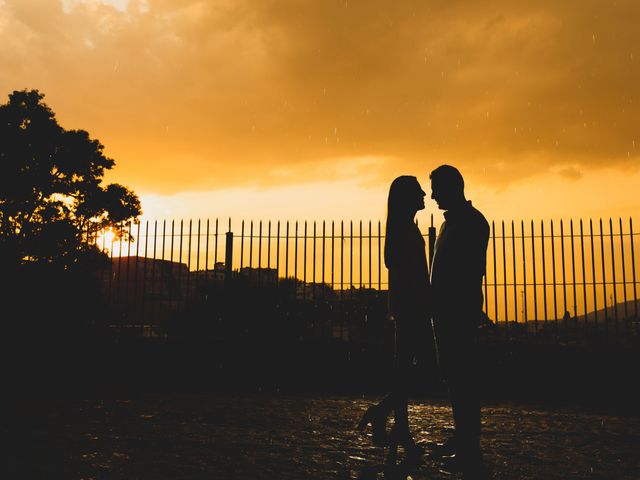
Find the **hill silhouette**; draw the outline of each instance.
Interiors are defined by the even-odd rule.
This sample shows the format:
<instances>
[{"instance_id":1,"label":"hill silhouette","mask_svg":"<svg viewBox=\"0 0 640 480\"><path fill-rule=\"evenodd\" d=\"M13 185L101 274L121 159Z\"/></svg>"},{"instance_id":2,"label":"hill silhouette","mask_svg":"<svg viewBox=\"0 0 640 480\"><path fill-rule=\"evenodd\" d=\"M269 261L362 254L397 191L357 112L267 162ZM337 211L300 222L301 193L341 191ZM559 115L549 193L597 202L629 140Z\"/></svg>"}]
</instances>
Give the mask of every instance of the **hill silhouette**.
<instances>
[{"instance_id":1,"label":"hill silhouette","mask_svg":"<svg viewBox=\"0 0 640 480\"><path fill-rule=\"evenodd\" d=\"M595 311L589 312L586 317L588 323L596 323L596 317L598 322L604 322L606 317L610 321L614 321L617 317L619 322L626 318L638 321L638 318L636 312L635 300L631 299L626 302L620 302L613 306L607 306L606 311L604 307ZM638 309L640 309L640 299L638 302ZM583 314L581 318L585 318Z\"/></svg>"}]
</instances>

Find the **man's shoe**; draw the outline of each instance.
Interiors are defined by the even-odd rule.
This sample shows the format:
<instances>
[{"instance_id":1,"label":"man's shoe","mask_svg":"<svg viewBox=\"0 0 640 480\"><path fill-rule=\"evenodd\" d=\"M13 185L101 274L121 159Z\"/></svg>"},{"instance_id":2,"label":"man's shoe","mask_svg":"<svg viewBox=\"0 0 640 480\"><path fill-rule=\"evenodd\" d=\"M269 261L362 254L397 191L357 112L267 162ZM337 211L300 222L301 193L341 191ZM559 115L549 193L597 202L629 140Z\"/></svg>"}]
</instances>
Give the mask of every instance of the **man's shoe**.
<instances>
[{"instance_id":1,"label":"man's shoe","mask_svg":"<svg viewBox=\"0 0 640 480\"><path fill-rule=\"evenodd\" d=\"M397 446L401 445L405 453L405 459L402 463L409 465L418 466L424 463L424 448L416 444L411 434L406 428L402 429L394 425L388 436L389 442L390 458L393 458L394 464L397 457Z\"/></svg>"}]
</instances>

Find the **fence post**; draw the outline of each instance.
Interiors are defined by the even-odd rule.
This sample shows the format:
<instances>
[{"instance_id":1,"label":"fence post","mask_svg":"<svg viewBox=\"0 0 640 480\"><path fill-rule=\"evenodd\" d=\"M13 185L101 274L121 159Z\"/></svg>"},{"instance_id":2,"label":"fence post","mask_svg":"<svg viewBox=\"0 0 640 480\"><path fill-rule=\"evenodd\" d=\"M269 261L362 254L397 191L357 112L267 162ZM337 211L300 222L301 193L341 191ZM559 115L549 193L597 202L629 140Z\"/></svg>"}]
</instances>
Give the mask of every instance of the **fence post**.
<instances>
[{"instance_id":1,"label":"fence post","mask_svg":"<svg viewBox=\"0 0 640 480\"><path fill-rule=\"evenodd\" d=\"M226 239L225 262L225 282L229 282L231 278L232 269L233 247L233 232L229 231L226 234Z\"/></svg>"},{"instance_id":2,"label":"fence post","mask_svg":"<svg viewBox=\"0 0 640 480\"><path fill-rule=\"evenodd\" d=\"M429 265L429 269L432 270L432 264L435 244L436 238L436 230L433 223L433 213L431 216L431 224L428 230L428 247L429 259L428 257Z\"/></svg>"}]
</instances>

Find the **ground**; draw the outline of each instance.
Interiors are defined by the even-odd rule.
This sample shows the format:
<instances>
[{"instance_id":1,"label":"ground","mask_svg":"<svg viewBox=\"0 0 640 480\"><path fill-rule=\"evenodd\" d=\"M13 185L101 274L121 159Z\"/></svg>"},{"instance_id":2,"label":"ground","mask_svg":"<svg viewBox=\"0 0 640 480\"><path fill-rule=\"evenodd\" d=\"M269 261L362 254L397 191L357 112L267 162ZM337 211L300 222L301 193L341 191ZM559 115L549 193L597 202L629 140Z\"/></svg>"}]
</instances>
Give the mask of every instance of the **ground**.
<instances>
[{"instance_id":1,"label":"ground","mask_svg":"<svg viewBox=\"0 0 640 480\"><path fill-rule=\"evenodd\" d=\"M353 430L358 418L376 397L338 397L269 393L241 394L157 395L126 399L38 402L22 402L15 413L4 410L14 422L5 423L3 434L9 434L13 440L3 464L10 475L1 478L86 479L217 479L356 479L370 466L383 460L382 449L371 446L369 437ZM486 462L496 479L640 479L640 417L627 414L622 416L578 408L528 406L521 404L491 404L483 409L483 447ZM411 426L418 441L441 441L450 434L452 427L450 409L440 400L416 399L410 408ZM457 479L461 477L443 471L438 464L427 458L426 464L410 475L414 479ZM40 413L29 415L28 411L34 409Z\"/></svg>"}]
</instances>

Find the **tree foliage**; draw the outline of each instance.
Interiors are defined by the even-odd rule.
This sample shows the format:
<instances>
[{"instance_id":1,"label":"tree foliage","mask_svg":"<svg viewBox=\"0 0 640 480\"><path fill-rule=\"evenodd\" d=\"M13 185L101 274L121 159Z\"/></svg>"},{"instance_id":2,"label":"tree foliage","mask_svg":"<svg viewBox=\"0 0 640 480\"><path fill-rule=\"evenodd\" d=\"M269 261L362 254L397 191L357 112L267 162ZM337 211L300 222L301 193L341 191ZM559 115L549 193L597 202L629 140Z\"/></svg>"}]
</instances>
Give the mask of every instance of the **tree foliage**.
<instances>
[{"instance_id":1,"label":"tree foliage","mask_svg":"<svg viewBox=\"0 0 640 480\"><path fill-rule=\"evenodd\" d=\"M44 95L36 90L24 90L11 93L7 103L0 105L0 253L2 260L14 263L43 263L58 264L67 267L91 256L97 257L97 249L91 246L91 241L102 229L111 229L119 236L126 236L126 224L141 214L140 202L136 194L124 186L114 183L103 186L102 181L106 170L113 168L115 161L103 155L104 146L83 130L66 130L59 125L52 110L43 101Z\"/></svg>"}]
</instances>

